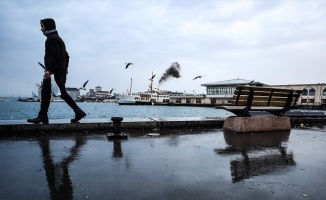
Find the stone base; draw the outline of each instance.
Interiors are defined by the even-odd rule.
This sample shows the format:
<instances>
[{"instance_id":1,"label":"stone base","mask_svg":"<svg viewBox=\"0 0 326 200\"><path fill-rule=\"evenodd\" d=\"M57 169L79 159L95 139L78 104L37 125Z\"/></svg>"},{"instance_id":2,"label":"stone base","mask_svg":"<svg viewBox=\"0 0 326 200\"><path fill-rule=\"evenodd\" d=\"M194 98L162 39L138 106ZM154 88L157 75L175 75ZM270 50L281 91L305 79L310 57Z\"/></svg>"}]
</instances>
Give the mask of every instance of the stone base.
<instances>
[{"instance_id":1,"label":"stone base","mask_svg":"<svg viewBox=\"0 0 326 200\"><path fill-rule=\"evenodd\" d=\"M235 132L254 132L275 131L280 131L291 130L291 124L290 117L284 116L276 116L272 115L274 116L263 116L241 117L228 117L225 121L223 127L224 130Z\"/></svg>"}]
</instances>

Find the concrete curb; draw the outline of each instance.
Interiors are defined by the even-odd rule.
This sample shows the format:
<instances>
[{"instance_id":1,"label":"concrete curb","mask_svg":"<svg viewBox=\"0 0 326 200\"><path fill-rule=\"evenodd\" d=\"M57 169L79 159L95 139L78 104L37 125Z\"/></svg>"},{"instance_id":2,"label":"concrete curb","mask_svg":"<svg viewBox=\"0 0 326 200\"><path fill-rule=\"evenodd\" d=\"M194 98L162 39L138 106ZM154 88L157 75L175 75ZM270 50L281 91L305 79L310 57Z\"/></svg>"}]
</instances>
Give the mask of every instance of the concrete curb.
<instances>
[{"instance_id":1,"label":"concrete curb","mask_svg":"<svg viewBox=\"0 0 326 200\"><path fill-rule=\"evenodd\" d=\"M68 123L68 120L50 120L50 124L46 125L40 124L32 124L28 123L24 120L0 120L0 133L29 133L40 132L62 132L85 131L99 131L101 130L111 132L113 131L113 122L108 119L85 119L78 123ZM222 128L225 118L206 118L196 117L190 118L186 118L146 118L138 119L128 118L124 119L121 123L121 129L124 131L139 129L154 129L177 128L202 127L207 127Z\"/></svg>"},{"instance_id":2,"label":"concrete curb","mask_svg":"<svg viewBox=\"0 0 326 200\"><path fill-rule=\"evenodd\" d=\"M96 131L103 131L112 132L113 128L113 122L109 119L98 118L94 119L85 119L78 123L71 124L69 119L64 119L50 120L50 125L36 124L31 124L26 122L26 120L0 120L0 134L10 133L26 133L49 132L65 132ZM167 129L171 128L174 129L178 129L196 127L204 127L223 128L225 118L192 117L187 117L183 118L140 118L142 119L128 118L124 119L121 123L121 127L122 131L139 130ZM299 117L291 117L291 123L292 127L300 127L302 124L306 126L321 125L326 125L326 117L319 118Z\"/></svg>"}]
</instances>

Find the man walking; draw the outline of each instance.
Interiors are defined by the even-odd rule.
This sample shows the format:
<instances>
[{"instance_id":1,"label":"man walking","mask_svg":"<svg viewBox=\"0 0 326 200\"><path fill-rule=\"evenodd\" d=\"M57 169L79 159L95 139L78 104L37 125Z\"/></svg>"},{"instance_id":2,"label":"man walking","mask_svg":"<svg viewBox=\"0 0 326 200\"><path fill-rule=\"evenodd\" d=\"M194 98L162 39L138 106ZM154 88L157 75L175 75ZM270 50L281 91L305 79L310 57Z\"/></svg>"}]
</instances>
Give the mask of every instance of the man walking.
<instances>
[{"instance_id":1,"label":"man walking","mask_svg":"<svg viewBox=\"0 0 326 200\"><path fill-rule=\"evenodd\" d=\"M40 21L41 25L41 30L47 38L45 42L45 52L44 61L46 70L44 74L44 78L42 87L41 92L42 99L41 100L41 107L39 113L37 117L32 119L28 119L27 122L38 124L39 123L48 124L49 122L47 113L50 104L51 96L51 75L54 74L54 79L58 86L61 93L60 97L74 110L75 114L75 118L70 120L72 123L76 123L82 118L86 116L86 113L79 108L75 102L67 92L65 87L66 79L68 72L69 56L66 50L65 44L61 38L60 38L56 29L56 25L54 20L50 18L47 18Z\"/></svg>"}]
</instances>

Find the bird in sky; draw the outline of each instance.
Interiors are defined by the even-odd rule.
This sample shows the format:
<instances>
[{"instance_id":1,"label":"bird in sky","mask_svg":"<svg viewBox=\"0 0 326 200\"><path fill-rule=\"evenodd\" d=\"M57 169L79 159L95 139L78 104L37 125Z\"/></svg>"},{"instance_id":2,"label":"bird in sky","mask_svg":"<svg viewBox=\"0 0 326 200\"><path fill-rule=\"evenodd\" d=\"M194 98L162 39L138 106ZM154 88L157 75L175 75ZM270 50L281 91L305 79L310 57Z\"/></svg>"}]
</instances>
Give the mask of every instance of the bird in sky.
<instances>
[{"instance_id":1,"label":"bird in sky","mask_svg":"<svg viewBox=\"0 0 326 200\"><path fill-rule=\"evenodd\" d=\"M110 94L111 94L114 88L112 88L109 93Z\"/></svg>"},{"instance_id":2,"label":"bird in sky","mask_svg":"<svg viewBox=\"0 0 326 200\"><path fill-rule=\"evenodd\" d=\"M153 80L156 75L155 73L149 80Z\"/></svg>"},{"instance_id":3,"label":"bird in sky","mask_svg":"<svg viewBox=\"0 0 326 200\"><path fill-rule=\"evenodd\" d=\"M45 66L41 63L39 61L38 64L45 70L46 70Z\"/></svg>"},{"instance_id":4,"label":"bird in sky","mask_svg":"<svg viewBox=\"0 0 326 200\"><path fill-rule=\"evenodd\" d=\"M252 81L247 84L246 86L247 86L251 85L254 81L253 79Z\"/></svg>"},{"instance_id":5,"label":"bird in sky","mask_svg":"<svg viewBox=\"0 0 326 200\"><path fill-rule=\"evenodd\" d=\"M85 88L89 80L88 80L83 84L84 85L77 90L82 90L80 89L85 90L87 89Z\"/></svg>"},{"instance_id":6,"label":"bird in sky","mask_svg":"<svg viewBox=\"0 0 326 200\"><path fill-rule=\"evenodd\" d=\"M202 75L198 76L197 75L194 79L193 77L193 80L204 77L205 76L200 76Z\"/></svg>"},{"instance_id":7,"label":"bird in sky","mask_svg":"<svg viewBox=\"0 0 326 200\"><path fill-rule=\"evenodd\" d=\"M125 63L126 65L125 69L126 69L131 65L133 65L133 63Z\"/></svg>"}]
</instances>

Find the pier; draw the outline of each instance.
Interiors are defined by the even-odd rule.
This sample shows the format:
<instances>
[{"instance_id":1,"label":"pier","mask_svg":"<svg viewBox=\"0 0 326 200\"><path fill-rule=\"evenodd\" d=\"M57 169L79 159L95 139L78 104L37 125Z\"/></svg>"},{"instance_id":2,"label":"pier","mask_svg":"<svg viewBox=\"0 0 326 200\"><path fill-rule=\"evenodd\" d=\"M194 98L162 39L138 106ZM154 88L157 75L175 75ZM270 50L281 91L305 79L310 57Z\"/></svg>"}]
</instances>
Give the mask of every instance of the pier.
<instances>
[{"instance_id":1,"label":"pier","mask_svg":"<svg viewBox=\"0 0 326 200\"><path fill-rule=\"evenodd\" d=\"M96 118L90 119L86 118L81 120L80 123L70 123L70 119L49 119L49 125L27 123L27 120L0 120L0 130L1 134L9 133L23 133L46 132L80 132L84 131L88 132L93 131L102 131L113 132L113 123L111 118ZM222 128L224 123L225 119L220 117L215 118L211 117L183 117L173 118L124 118L121 124L121 130L124 132L131 132L137 130L173 129L196 128L203 128L207 127L214 128ZM326 124L326 117L306 114L299 115L290 115L292 127L312 126L317 125L317 126Z\"/></svg>"}]
</instances>

